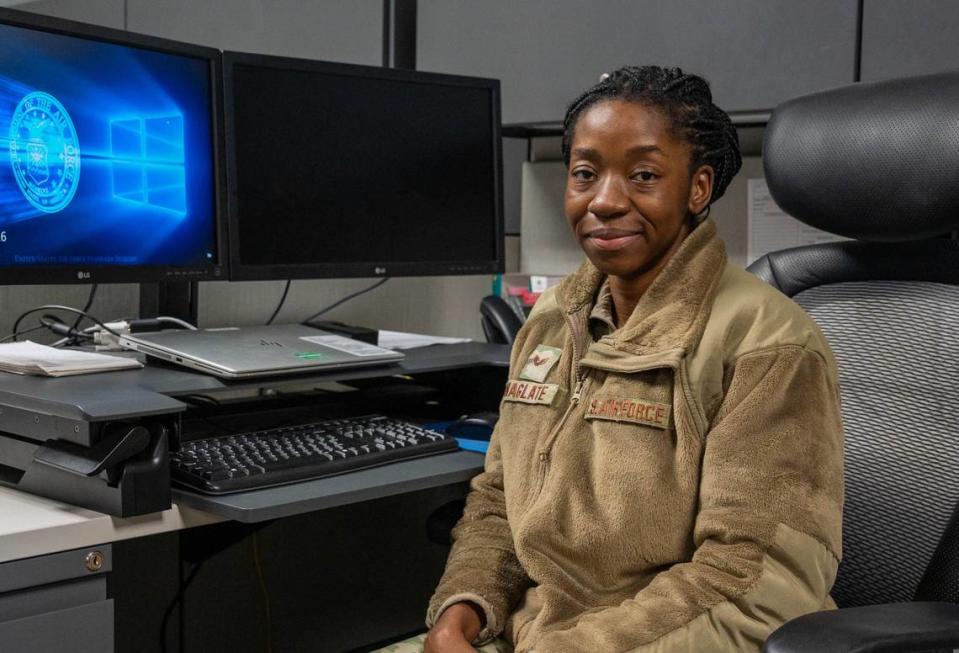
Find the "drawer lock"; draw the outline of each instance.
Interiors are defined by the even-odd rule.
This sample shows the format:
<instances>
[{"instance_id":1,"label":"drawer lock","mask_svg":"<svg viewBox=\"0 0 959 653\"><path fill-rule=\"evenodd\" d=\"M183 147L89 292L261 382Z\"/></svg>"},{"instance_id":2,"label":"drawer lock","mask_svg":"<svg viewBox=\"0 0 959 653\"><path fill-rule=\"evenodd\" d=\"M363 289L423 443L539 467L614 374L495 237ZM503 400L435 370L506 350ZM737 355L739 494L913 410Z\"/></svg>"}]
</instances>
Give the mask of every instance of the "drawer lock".
<instances>
[{"instance_id":1,"label":"drawer lock","mask_svg":"<svg viewBox=\"0 0 959 653\"><path fill-rule=\"evenodd\" d=\"M104 555L99 551L90 551L85 557L85 565L87 570L91 572L96 572L102 569L104 561Z\"/></svg>"}]
</instances>

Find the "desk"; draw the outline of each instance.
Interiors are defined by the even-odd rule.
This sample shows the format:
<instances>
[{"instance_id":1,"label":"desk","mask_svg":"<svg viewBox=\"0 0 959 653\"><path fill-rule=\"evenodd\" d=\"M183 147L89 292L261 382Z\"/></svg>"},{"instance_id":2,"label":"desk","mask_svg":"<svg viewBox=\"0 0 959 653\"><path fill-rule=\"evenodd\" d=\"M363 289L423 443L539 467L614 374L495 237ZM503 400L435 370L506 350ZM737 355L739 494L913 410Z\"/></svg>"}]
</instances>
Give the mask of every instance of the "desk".
<instances>
[{"instance_id":1,"label":"desk","mask_svg":"<svg viewBox=\"0 0 959 653\"><path fill-rule=\"evenodd\" d=\"M197 559L208 559L203 576L187 595L186 605L210 607L210 596L225 596L235 604L215 619L233 621L240 632L249 618L241 613L260 603L260 592L245 586L234 590L222 586L236 580L238 567L248 576L250 546L236 544L255 532L261 533L255 567L285 578L284 561L305 554L326 569L312 573L305 561L300 575L330 578L329 567L360 559L365 570L391 583L369 596L348 596L332 585L321 600L300 588L292 591L308 602L324 604L333 621L333 600L369 606L371 618L383 607L383 620L400 629L386 634L374 627L341 639L334 649L320 646L315 650L345 650L415 628L421 623L423 590L437 579L428 577L422 587L411 587L422 557L433 575L447 554L444 548L422 542L422 523L433 507L466 495L465 483L482 468L482 455L460 451L277 488L215 497L174 489L174 506L167 511L121 519L7 488L0 488L0 576L17 580L0 587L0 638L6 651L42 651L113 650L113 640L103 638L104 624L112 624L116 609L118 650L126 650L123 639L144 644L136 650L160 650L155 632L162 606L168 606ZM129 401L119 401L105 389L124 387L125 397L137 396L139 408L176 401L177 396L218 391L236 396L266 388L291 391L320 384L400 375L420 379L466 378L471 369L503 380L508 359L507 347L471 343L412 350L399 365L299 377L225 383L217 379L165 367L76 378L76 417L131 410ZM203 621L188 610L185 624L173 626L167 650L240 651L264 650L257 628L217 648L190 630L192 621ZM0 376L0 394L15 392L41 405L64 400L66 384L43 379ZM406 562L395 569L399 581L389 581L390 565L376 556L391 551ZM105 557L101 568L91 572L82 564L93 549ZM356 577L361 592L371 592L371 579ZM273 633L274 651L283 650L283 633ZM293 610L275 611L273 628ZM403 550L411 540L428 551ZM337 569L342 585L353 571ZM17 610L2 592L16 594ZM417 615L415 621L397 618L403 612ZM384 611L388 605L399 606L392 618ZM273 595L274 604L281 606L288 597ZM404 602L405 582L414 598ZM183 411L186 406L166 403L164 407ZM342 558L340 563L321 562L329 556ZM74 631L81 626L88 639Z\"/></svg>"}]
</instances>

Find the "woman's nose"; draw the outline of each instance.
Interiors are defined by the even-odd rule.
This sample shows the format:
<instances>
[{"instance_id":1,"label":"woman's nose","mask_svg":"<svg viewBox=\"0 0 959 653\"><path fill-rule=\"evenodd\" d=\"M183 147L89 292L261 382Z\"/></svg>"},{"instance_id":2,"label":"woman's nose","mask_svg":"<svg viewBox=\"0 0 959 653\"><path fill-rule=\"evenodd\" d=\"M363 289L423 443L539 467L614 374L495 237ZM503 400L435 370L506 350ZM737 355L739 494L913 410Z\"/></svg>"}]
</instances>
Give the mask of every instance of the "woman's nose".
<instances>
[{"instance_id":1,"label":"woman's nose","mask_svg":"<svg viewBox=\"0 0 959 653\"><path fill-rule=\"evenodd\" d=\"M615 217L628 211L629 205L629 197L622 181L611 175L601 178L600 183L595 186L596 190L588 205L588 210L598 217L603 218Z\"/></svg>"}]
</instances>

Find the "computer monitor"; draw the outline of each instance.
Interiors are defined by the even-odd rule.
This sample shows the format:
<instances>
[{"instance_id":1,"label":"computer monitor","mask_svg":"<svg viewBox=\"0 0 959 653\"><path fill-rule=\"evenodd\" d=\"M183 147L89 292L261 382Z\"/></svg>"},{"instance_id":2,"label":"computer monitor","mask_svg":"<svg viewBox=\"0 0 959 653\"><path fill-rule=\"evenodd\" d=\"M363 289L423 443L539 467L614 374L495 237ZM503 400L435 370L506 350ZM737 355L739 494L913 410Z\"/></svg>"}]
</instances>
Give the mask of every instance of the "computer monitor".
<instances>
[{"instance_id":1,"label":"computer monitor","mask_svg":"<svg viewBox=\"0 0 959 653\"><path fill-rule=\"evenodd\" d=\"M229 222L231 280L377 276L402 276L493 273L503 270L503 237L499 84L496 80L226 52L224 56L225 96L230 205Z\"/></svg>"},{"instance_id":2,"label":"computer monitor","mask_svg":"<svg viewBox=\"0 0 959 653\"><path fill-rule=\"evenodd\" d=\"M222 95L220 52L211 49L9 10L0 10L0 283L32 283L188 281L226 277L221 242L225 237L218 216L225 202L220 193L222 125L219 119Z\"/></svg>"}]
</instances>

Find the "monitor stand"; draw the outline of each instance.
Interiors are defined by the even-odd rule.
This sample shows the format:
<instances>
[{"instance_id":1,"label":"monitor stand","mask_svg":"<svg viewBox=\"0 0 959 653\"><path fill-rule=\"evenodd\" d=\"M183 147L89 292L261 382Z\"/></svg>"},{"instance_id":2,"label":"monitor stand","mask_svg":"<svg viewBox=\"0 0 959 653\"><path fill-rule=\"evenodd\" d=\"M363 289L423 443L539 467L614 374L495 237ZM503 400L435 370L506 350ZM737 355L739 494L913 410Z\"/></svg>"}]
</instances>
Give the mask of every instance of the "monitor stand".
<instances>
[{"instance_id":1,"label":"monitor stand","mask_svg":"<svg viewBox=\"0 0 959 653\"><path fill-rule=\"evenodd\" d=\"M198 281L181 281L175 282L141 283L140 287L139 318L154 318L160 316L168 316L187 321L196 326L198 317Z\"/></svg>"}]
</instances>

